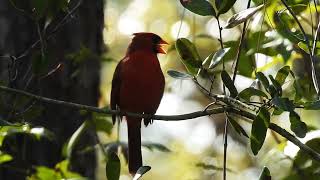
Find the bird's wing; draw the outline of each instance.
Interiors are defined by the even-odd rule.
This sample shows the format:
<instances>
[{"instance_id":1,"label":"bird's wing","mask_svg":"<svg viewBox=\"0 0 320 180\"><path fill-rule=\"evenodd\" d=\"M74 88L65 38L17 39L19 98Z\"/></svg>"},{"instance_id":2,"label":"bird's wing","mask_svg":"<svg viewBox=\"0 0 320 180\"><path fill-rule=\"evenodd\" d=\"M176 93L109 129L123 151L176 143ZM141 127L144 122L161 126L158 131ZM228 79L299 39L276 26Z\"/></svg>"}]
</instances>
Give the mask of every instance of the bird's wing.
<instances>
[{"instance_id":1,"label":"bird's wing","mask_svg":"<svg viewBox=\"0 0 320 180\"><path fill-rule=\"evenodd\" d=\"M119 98L121 83L121 73L122 59L118 64L115 70L112 81L111 97L110 101L110 105L112 110L117 110L117 106L119 105ZM112 115L112 120L114 124L116 121L116 115Z\"/></svg>"}]
</instances>

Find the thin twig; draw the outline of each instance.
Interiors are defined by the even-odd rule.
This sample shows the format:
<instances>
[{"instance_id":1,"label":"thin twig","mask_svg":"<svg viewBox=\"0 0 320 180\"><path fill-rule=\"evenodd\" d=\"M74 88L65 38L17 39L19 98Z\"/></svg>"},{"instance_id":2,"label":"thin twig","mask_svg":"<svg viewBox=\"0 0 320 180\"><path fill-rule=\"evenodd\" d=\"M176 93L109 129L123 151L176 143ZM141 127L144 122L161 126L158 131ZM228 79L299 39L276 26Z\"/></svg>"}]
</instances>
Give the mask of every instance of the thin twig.
<instances>
[{"instance_id":1,"label":"thin twig","mask_svg":"<svg viewBox=\"0 0 320 180\"><path fill-rule=\"evenodd\" d=\"M63 106L73 108L90 111L90 112L94 112L111 115L111 114L124 116L128 116L140 118L154 119L155 120L172 121L187 120L197 118L214 114L218 114L227 112L238 115L242 117L247 118L251 120L255 119L255 115L251 113L229 107L220 107L212 109L209 109L205 111L198 111L190 113L178 115L163 115L141 114L137 113L127 112L116 110L108 110L86 105L69 102L58 100L36 95L21 90L5 87L7 86L0 86L0 91L5 91L10 93L14 93L18 95L21 95L32 98L39 101L50 104L54 104ZM288 132L284 129L275 124L271 123L268 128L276 132L299 147L303 151L307 154L312 158L320 162L320 155L315 151L300 141L293 135Z\"/></svg>"},{"instance_id":2,"label":"thin twig","mask_svg":"<svg viewBox=\"0 0 320 180\"><path fill-rule=\"evenodd\" d=\"M246 20L243 25L240 41L238 49L236 58L234 67L232 79L234 83L235 82L236 76L238 69L239 62L242 48L245 35L246 34L247 20ZM251 0L248 0L247 9L250 8Z\"/></svg>"}]
</instances>

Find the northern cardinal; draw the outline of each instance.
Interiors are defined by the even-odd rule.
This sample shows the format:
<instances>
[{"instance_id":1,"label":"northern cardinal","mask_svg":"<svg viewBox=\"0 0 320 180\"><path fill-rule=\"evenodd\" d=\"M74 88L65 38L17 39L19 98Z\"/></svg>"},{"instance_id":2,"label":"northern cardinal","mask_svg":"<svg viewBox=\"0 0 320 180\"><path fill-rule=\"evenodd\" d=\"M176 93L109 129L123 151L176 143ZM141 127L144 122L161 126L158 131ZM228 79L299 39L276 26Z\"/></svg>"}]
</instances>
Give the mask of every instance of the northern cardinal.
<instances>
[{"instance_id":1,"label":"northern cardinal","mask_svg":"<svg viewBox=\"0 0 320 180\"><path fill-rule=\"evenodd\" d=\"M165 84L164 76L161 69L157 55L159 53L166 54L166 53L162 46L168 43L163 40L157 35L153 33L142 32L138 33L135 33L131 43L128 47L125 57L119 62L113 75L111 95L111 109L115 110L118 108L122 111L150 114L155 114L157 110L163 95ZM133 176L142 165L141 144L141 118L126 117L128 130L129 165L129 171ZM146 126L153 121L149 119L144 119L144 123ZM114 114L112 117L113 123L117 120Z\"/></svg>"}]
</instances>

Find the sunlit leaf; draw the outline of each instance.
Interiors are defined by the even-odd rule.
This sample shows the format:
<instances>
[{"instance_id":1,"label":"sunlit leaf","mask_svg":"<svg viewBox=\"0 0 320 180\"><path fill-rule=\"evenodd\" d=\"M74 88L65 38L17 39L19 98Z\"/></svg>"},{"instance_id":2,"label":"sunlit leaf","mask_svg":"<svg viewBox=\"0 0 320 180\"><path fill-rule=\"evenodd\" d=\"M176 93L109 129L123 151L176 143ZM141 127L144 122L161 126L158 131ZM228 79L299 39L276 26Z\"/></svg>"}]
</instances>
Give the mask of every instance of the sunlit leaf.
<instances>
[{"instance_id":1,"label":"sunlit leaf","mask_svg":"<svg viewBox=\"0 0 320 180\"><path fill-rule=\"evenodd\" d=\"M285 66L283 67L277 72L275 80L281 85L283 85L285 81L285 80L287 77L290 71L290 67L289 66Z\"/></svg>"},{"instance_id":2,"label":"sunlit leaf","mask_svg":"<svg viewBox=\"0 0 320 180\"><path fill-rule=\"evenodd\" d=\"M218 9L218 17L221 14L223 14L230 10L234 4L235 4L236 0L215 0L215 4L217 9Z\"/></svg>"},{"instance_id":3,"label":"sunlit leaf","mask_svg":"<svg viewBox=\"0 0 320 180\"><path fill-rule=\"evenodd\" d=\"M180 0L180 3L187 9L196 14L203 16L216 16L216 13L212 5L206 0Z\"/></svg>"},{"instance_id":4,"label":"sunlit leaf","mask_svg":"<svg viewBox=\"0 0 320 180\"><path fill-rule=\"evenodd\" d=\"M267 131L270 123L270 115L268 111L265 107L261 107L260 110L257 115L252 124L252 126L250 138L251 149L254 155L257 155L263 144L265 140Z\"/></svg>"},{"instance_id":5,"label":"sunlit leaf","mask_svg":"<svg viewBox=\"0 0 320 180\"><path fill-rule=\"evenodd\" d=\"M193 78L192 75L182 72L174 70L169 70L168 69L167 74L173 78L178 79L186 80L187 79L191 79Z\"/></svg>"},{"instance_id":6,"label":"sunlit leaf","mask_svg":"<svg viewBox=\"0 0 320 180\"><path fill-rule=\"evenodd\" d=\"M230 49L231 48L223 48L225 49L221 49L215 53L211 60L211 62L209 66L209 69L213 69L214 68L220 63L224 56Z\"/></svg>"},{"instance_id":7,"label":"sunlit leaf","mask_svg":"<svg viewBox=\"0 0 320 180\"><path fill-rule=\"evenodd\" d=\"M106 175L108 180L119 180L120 176L120 169L121 167L120 160L116 153L113 153L109 154L107 163L106 164Z\"/></svg>"},{"instance_id":8,"label":"sunlit leaf","mask_svg":"<svg viewBox=\"0 0 320 180\"><path fill-rule=\"evenodd\" d=\"M250 18L264 6L262 5L259 6L251 8L249 8L245 10L233 15L233 16L229 18L227 24L224 28L227 29L232 28L244 22Z\"/></svg>"},{"instance_id":9,"label":"sunlit leaf","mask_svg":"<svg viewBox=\"0 0 320 180\"><path fill-rule=\"evenodd\" d=\"M239 135L242 135L248 138L249 138L249 137L246 132L242 127L242 126L237 123L233 118L228 115L228 120L232 126Z\"/></svg>"},{"instance_id":10,"label":"sunlit leaf","mask_svg":"<svg viewBox=\"0 0 320 180\"><path fill-rule=\"evenodd\" d=\"M243 99L248 102L249 102L251 97L254 96L262 97L267 98L269 97L262 91L257 89L256 89L252 87L248 87L250 88L247 88L241 91L238 95L239 98Z\"/></svg>"},{"instance_id":11,"label":"sunlit leaf","mask_svg":"<svg viewBox=\"0 0 320 180\"><path fill-rule=\"evenodd\" d=\"M4 163L11 161L13 158L11 155L4 153L0 151L0 166L3 162Z\"/></svg>"},{"instance_id":12,"label":"sunlit leaf","mask_svg":"<svg viewBox=\"0 0 320 180\"><path fill-rule=\"evenodd\" d=\"M221 77L224 84L228 89L230 93L231 98L232 97L236 97L238 94L238 92L232 80L227 72L223 70L221 73Z\"/></svg>"},{"instance_id":13,"label":"sunlit leaf","mask_svg":"<svg viewBox=\"0 0 320 180\"><path fill-rule=\"evenodd\" d=\"M300 120L300 117L296 112L292 111L289 116L290 117L290 121L291 125L290 128L298 137L303 138L306 136L307 130L307 125L303 122Z\"/></svg>"},{"instance_id":14,"label":"sunlit leaf","mask_svg":"<svg viewBox=\"0 0 320 180\"><path fill-rule=\"evenodd\" d=\"M138 170L133 178L133 180L137 180L141 178L144 174L148 172L151 168L150 166L141 166Z\"/></svg>"},{"instance_id":15,"label":"sunlit leaf","mask_svg":"<svg viewBox=\"0 0 320 180\"><path fill-rule=\"evenodd\" d=\"M198 68L200 68L202 64L202 62L199 54L196 48L192 42L185 38L181 38L176 41L176 48L178 52L183 63L190 74L195 75L197 72Z\"/></svg>"},{"instance_id":16,"label":"sunlit leaf","mask_svg":"<svg viewBox=\"0 0 320 180\"><path fill-rule=\"evenodd\" d=\"M264 167L259 177L259 180L271 180L271 175L269 169L266 167Z\"/></svg>"}]
</instances>

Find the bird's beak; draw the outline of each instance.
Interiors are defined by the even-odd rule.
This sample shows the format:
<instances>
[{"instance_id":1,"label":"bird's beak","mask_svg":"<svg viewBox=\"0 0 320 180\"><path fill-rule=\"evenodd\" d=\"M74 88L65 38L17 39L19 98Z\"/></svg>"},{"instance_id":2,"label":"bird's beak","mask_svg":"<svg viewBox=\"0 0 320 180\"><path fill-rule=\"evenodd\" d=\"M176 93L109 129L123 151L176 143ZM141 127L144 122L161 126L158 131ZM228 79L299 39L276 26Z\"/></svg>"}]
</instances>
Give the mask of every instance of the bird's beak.
<instances>
[{"instance_id":1,"label":"bird's beak","mask_svg":"<svg viewBox=\"0 0 320 180\"><path fill-rule=\"evenodd\" d=\"M170 44L165 41L161 39L157 45L157 52L163 54L167 54L167 53L163 46Z\"/></svg>"}]
</instances>

